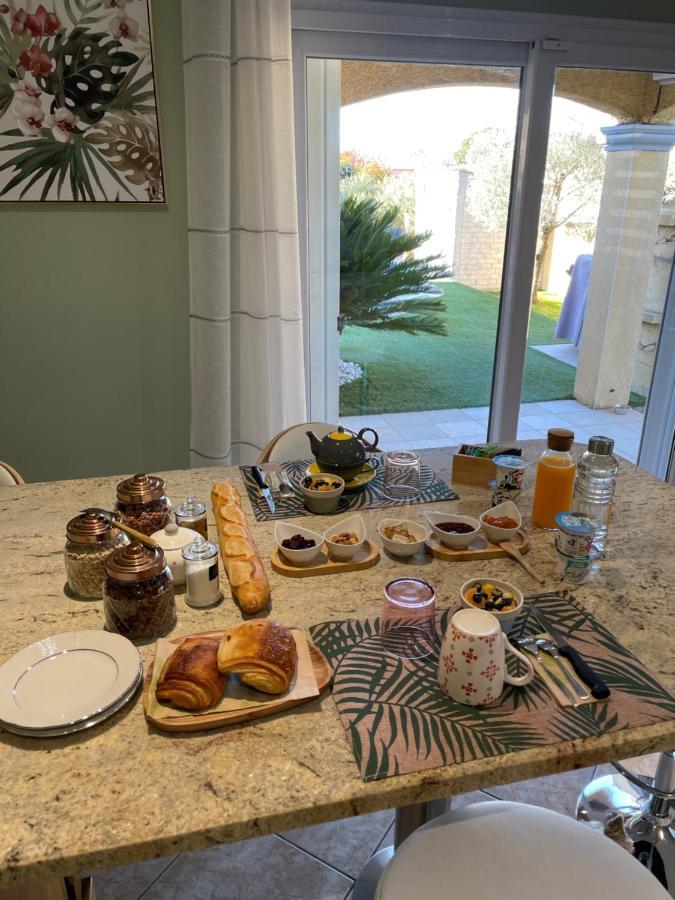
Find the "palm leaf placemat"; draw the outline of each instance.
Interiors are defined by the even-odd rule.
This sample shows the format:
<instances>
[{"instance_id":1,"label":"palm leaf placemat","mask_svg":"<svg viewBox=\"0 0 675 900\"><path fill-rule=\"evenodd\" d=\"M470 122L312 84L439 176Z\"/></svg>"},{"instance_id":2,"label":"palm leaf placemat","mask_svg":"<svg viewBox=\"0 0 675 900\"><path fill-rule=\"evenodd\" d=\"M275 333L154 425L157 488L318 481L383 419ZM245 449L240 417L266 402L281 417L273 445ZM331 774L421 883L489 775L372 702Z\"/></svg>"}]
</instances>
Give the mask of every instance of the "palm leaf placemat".
<instances>
[{"instance_id":1,"label":"palm leaf placemat","mask_svg":"<svg viewBox=\"0 0 675 900\"><path fill-rule=\"evenodd\" d=\"M361 489L343 493L334 515L338 516L362 509L406 506L403 502L390 500L382 494L383 470L383 459L372 456L370 462L375 468L375 477ZM293 496L276 502L276 510L274 514L270 512L251 473L250 467L239 466L255 516L257 521L284 519L308 514L301 493L296 489ZM421 465L420 472L420 495L412 502L416 504L459 499L458 495L429 466ZM294 486L305 476L307 468L313 460L305 459L285 463L281 466L287 473Z\"/></svg>"},{"instance_id":2,"label":"palm leaf placemat","mask_svg":"<svg viewBox=\"0 0 675 900\"><path fill-rule=\"evenodd\" d=\"M559 706L538 677L524 688L507 685L500 699L490 706L478 708L455 703L442 693L437 683L437 654L421 660L400 659L386 653L381 643L379 619L324 622L309 629L313 639L334 669L333 696L362 777L367 781L591 736L675 718L675 699L651 676L642 664L567 591L531 596L610 686L612 694L607 702L564 708ZM512 635L535 634L542 629L524 608ZM439 644L454 608L437 615Z\"/></svg>"}]
</instances>

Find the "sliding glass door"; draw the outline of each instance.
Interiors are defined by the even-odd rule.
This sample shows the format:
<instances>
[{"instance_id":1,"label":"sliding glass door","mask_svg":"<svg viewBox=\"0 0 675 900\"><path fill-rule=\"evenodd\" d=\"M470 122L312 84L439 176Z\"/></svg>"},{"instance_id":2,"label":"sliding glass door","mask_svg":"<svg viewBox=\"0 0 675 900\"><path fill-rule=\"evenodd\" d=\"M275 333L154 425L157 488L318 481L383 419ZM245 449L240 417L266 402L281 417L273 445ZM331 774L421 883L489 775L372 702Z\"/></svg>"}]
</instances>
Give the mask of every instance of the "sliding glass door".
<instances>
[{"instance_id":1,"label":"sliding glass door","mask_svg":"<svg viewBox=\"0 0 675 900\"><path fill-rule=\"evenodd\" d=\"M353 428L374 424L386 449L485 441L487 437L508 223L525 48L431 41L429 47L416 42L399 42L399 52L380 59L369 42L369 58L362 57L352 42L349 55L316 54L305 57L303 71L306 102L304 163L307 233L307 304L311 418L344 422ZM436 62L438 55L458 62Z\"/></svg>"}]
</instances>

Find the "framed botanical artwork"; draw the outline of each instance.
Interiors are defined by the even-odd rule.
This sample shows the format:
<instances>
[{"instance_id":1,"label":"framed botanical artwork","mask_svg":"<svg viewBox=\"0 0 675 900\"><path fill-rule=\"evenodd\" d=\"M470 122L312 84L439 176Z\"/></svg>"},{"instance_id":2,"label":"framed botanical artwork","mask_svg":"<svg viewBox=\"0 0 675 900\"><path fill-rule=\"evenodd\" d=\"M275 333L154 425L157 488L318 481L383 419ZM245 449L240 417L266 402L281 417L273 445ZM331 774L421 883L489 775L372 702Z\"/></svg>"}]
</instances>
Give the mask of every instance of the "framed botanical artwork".
<instances>
[{"instance_id":1,"label":"framed botanical artwork","mask_svg":"<svg viewBox=\"0 0 675 900\"><path fill-rule=\"evenodd\" d=\"M51 0L42 4L32 0L0 2L0 201L163 202L165 196L152 54L149 0Z\"/></svg>"}]
</instances>

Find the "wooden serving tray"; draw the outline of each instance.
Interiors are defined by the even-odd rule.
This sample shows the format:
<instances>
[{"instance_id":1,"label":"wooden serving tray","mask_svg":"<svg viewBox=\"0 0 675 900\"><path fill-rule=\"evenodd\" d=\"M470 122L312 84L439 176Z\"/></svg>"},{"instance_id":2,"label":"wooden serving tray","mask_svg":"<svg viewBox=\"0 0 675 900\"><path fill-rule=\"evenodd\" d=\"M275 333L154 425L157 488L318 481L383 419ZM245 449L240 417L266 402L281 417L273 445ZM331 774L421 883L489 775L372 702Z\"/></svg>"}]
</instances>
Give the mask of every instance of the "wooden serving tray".
<instances>
[{"instance_id":1,"label":"wooden serving tray","mask_svg":"<svg viewBox=\"0 0 675 900\"><path fill-rule=\"evenodd\" d=\"M428 538L426 544L427 552L436 558L452 561L469 561L485 559L512 558L503 548L488 541L484 535L480 534L476 537L471 545L464 549L455 549L446 547L440 544L433 535ZM524 531L518 531L513 538L513 542L522 555L530 550L530 538Z\"/></svg>"},{"instance_id":2,"label":"wooden serving tray","mask_svg":"<svg viewBox=\"0 0 675 900\"><path fill-rule=\"evenodd\" d=\"M280 697L274 700L271 694L270 701L259 707L249 707L241 710L217 711L172 719L158 719L148 713L149 692L152 682L154 660L148 665L144 681L143 698L144 709L147 720L160 730L176 733L195 732L209 730L273 715L285 710L318 699L314 696L297 699ZM314 674L320 695L329 685L333 676L331 666L321 652L307 635L307 641ZM216 630L173 638L170 642L179 646L187 637L212 637L221 638L224 630Z\"/></svg>"},{"instance_id":3,"label":"wooden serving tray","mask_svg":"<svg viewBox=\"0 0 675 900\"><path fill-rule=\"evenodd\" d=\"M277 547L271 556L271 564L274 571L285 576L298 578L333 574L356 571L369 568L377 564L380 557L380 552L376 546L366 539L363 545L351 560L337 560L330 558L327 550L324 545L320 554L308 565L299 566L288 563Z\"/></svg>"}]
</instances>

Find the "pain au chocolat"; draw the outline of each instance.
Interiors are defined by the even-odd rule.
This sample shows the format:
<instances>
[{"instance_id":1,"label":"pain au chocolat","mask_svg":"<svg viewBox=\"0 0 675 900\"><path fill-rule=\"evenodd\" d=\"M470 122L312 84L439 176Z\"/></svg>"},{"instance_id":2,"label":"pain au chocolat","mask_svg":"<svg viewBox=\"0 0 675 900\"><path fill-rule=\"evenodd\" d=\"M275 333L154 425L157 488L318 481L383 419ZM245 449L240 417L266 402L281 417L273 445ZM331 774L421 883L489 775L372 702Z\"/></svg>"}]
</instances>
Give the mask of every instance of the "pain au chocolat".
<instances>
[{"instance_id":1,"label":"pain au chocolat","mask_svg":"<svg viewBox=\"0 0 675 900\"><path fill-rule=\"evenodd\" d=\"M169 702L177 708L195 711L205 709L217 702L223 693L226 678L218 669L218 648L220 643L219 638L195 637L185 639L165 662L156 687L156 699L161 702Z\"/></svg>"},{"instance_id":2,"label":"pain au chocolat","mask_svg":"<svg viewBox=\"0 0 675 900\"><path fill-rule=\"evenodd\" d=\"M291 683L297 664L297 650L292 632L286 627L268 619L247 621L225 631L218 650L218 666L222 674L236 674L242 682L257 690L271 694L280 694L286 691Z\"/></svg>"}]
</instances>

